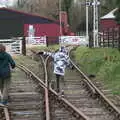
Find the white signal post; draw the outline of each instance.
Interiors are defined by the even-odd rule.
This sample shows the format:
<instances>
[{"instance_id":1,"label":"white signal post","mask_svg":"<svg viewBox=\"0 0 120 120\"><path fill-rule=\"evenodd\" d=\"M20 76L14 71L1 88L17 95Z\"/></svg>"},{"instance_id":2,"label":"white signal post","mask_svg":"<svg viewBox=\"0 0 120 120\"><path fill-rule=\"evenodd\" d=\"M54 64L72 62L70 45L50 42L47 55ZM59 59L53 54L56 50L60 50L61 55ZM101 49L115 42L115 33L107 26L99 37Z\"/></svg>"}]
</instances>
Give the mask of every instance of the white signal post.
<instances>
[{"instance_id":1,"label":"white signal post","mask_svg":"<svg viewBox=\"0 0 120 120\"><path fill-rule=\"evenodd\" d=\"M91 3L91 0L85 0L85 4L80 2L77 3L81 4L86 5L86 40L90 41L89 40L89 38L88 29L89 31L88 26L89 28L88 23L88 8L89 6L93 6L93 43L94 47L99 47L98 34L98 6L100 5L100 1L96 0L93 0ZM78 0L74 0L75 4L77 1Z\"/></svg>"},{"instance_id":2,"label":"white signal post","mask_svg":"<svg viewBox=\"0 0 120 120\"><path fill-rule=\"evenodd\" d=\"M76 3L79 4L86 6L86 39L89 43L89 31L88 18L88 9L91 3L89 0L86 0L84 3L80 2ZM75 4L77 1L78 0L74 0Z\"/></svg>"},{"instance_id":3,"label":"white signal post","mask_svg":"<svg viewBox=\"0 0 120 120\"><path fill-rule=\"evenodd\" d=\"M86 40L89 41L88 26L88 7L90 4L91 3L87 0L86 1Z\"/></svg>"},{"instance_id":4,"label":"white signal post","mask_svg":"<svg viewBox=\"0 0 120 120\"><path fill-rule=\"evenodd\" d=\"M92 2L93 8L93 41L94 47L99 47L98 34L98 5L100 5L100 1L99 3L98 0L93 0L93 4Z\"/></svg>"}]
</instances>

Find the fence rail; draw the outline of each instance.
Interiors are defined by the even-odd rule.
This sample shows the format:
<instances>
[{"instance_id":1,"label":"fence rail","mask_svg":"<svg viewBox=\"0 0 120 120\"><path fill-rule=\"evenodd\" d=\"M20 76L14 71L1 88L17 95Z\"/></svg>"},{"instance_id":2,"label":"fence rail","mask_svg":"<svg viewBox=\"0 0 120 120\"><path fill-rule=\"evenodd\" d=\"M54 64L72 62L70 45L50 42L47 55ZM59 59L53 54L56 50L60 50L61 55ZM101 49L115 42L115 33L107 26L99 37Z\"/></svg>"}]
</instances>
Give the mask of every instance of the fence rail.
<instances>
[{"instance_id":1,"label":"fence rail","mask_svg":"<svg viewBox=\"0 0 120 120\"><path fill-rule=\"evenodd\" d=\"M118 48L120 51L120 28L112 28L104 30L103 31L99 33L99 46L102 47L107 47Z\"/></svg>"},{"instance_id":2,"label":"fence rail","mask_svg":"<svg viewBox=\"0 0 120 120\"><path fill-rule=\"evenodd\" d=\"M6 50L8 53L15 54L22 54L22 41L19 39L0 39L0 43L5 45L6 46Z\"/></svg>"}]
</instances>

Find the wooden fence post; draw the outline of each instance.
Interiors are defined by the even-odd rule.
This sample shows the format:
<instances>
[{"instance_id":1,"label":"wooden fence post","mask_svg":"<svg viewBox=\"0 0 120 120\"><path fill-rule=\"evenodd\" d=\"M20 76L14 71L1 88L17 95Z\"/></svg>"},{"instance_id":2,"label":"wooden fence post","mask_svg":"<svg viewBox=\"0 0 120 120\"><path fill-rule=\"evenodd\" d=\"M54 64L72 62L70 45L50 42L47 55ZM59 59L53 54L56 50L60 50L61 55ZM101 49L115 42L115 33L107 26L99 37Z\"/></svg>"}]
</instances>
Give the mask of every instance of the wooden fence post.
<instances>
[{"instance_id":1,"label":"wooden fence post","mask_svg":"<svg viewBox=\"0 0 120 120\"><path fill-rule=\"evenodd\" d=\"M107 45L109 48L110 40L110 31L108 27L107 32L107 33L108 45Z\"/></svg>"},{"instance_id":2,"label":"wooden fence post","mask_svg":"<svg viewBox=\"0 0 120 120\"><path fill-rule=\"evenodd\" d=\"M48 41L48 36L46 36L46 44L47 48L49 44Z\"/></svg>"},{"instance_id":3,"label":"wooden fence post","mask_svg":"<svg viewBox=\"0 0 120 120\"><path fill-rule=\"evenodd\" d=\"M112 28L112 47L114 48L115 36L115 28Z\"/></svg>"},{"instance_id":4,"label":"wooden fence post","mask_svg":"<svg viewBox=\"0 0 120 120\"><path fill-rule=\"evenodd\" d=\"M22 43L22 53L25 57L26 55L26 41L25 36L23 36Z\"/></svg>"},{"instance_id":5,"label":"wooden fence post","mask_svg":"<svg viewBox=\"0 0 120 120\"><path fill-rule=\"evenodd\" d=\"M106 37L105 30L103 30L103 42L102 40L103 49L105 46L105 39Z\"/></svg>"}]
</instances>

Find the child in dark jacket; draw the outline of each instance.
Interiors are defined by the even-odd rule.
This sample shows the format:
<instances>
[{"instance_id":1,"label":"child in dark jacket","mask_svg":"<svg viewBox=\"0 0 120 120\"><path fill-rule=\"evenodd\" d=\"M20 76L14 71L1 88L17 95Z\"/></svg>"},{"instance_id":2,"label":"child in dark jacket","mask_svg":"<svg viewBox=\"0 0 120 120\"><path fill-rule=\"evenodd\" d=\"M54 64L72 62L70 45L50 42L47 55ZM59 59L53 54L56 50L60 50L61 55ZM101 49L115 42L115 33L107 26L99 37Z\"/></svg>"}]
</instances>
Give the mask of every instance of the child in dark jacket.
<instances>
[{"instance_id":1,"label":"child in dark jacket","mask_svg":"<svg viewBox=\"0 0 120 120\"><path fill-rule=\"evenodd\" d=\"M0 44L0 85L1 99L0 103L5 104L7 104L8 100L8 87L10 82L11 74L11 70L9 69L13 68L11 69L15 68L15 63L11 56L11 55L6 52L6 49L4 45Z\"/></svg>"}]
</instances>

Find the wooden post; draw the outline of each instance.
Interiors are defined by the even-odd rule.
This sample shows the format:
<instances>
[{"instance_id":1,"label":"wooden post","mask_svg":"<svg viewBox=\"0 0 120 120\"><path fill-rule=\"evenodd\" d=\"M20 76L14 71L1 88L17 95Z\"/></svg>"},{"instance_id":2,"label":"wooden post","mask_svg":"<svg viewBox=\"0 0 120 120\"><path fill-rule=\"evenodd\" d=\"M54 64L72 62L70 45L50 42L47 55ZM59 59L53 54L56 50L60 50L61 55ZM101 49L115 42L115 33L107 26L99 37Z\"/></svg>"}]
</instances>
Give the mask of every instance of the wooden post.
<instances>
[{"instance_id":1,"label":"wooden post","mask_svg":"<svg viewBox=\"0 0 120 120\"><path fill-rule=\"evenodd\" d=\"M115 36L115 28L112 28L112 47L114 48Z\"/></svg>"},{"instance_id":2,"label":"wooden post","mask_svg":"<svg viewBox=\"0 0 120 120\"><path fill-rule=\"evenodd\" d=\"M119 26L118 33L118 49L120 52L120 28Z\"/></svg>"},{"instance_id":3,"label":"wooden post","mask_svg":"<svg viewBox=\"0 0 120 120\"><path fill-rule=\"evenodd\" d=\"M25 57L26 55L26 41L25 36L23 36L22 43L22 53Z\"/></svg>"},{"instance_id":4,"label":"wooden post","mask_svg":"<svg viewBox=\"0 0 120 120\"><path fill-rule=\"evenodd\" d=\"M46 36L46 44L47 48L49 44L48 41L48 36Z\"/></svg>"},{"instance_id":5,"label":"wooden post","mask_svg":"<svg viewBox=\"0 0 120 120\"><path fill-rule=\"evenodd\" d=\"M103 47L105 47L105 41L106 37L105 30L103 30Z\"/></svg>"},{"instance_id":6,"label":"wooden post","mask_svg":"<svg viewBox=\"0 0 120 120\"><path fill-rule=\"evenodd\" d=\"M108 46L107 44L108 48L110 45L110 31L108 27L107 32L107 36L108 44L107 42Z\"/></svg>"}]
</instances>

